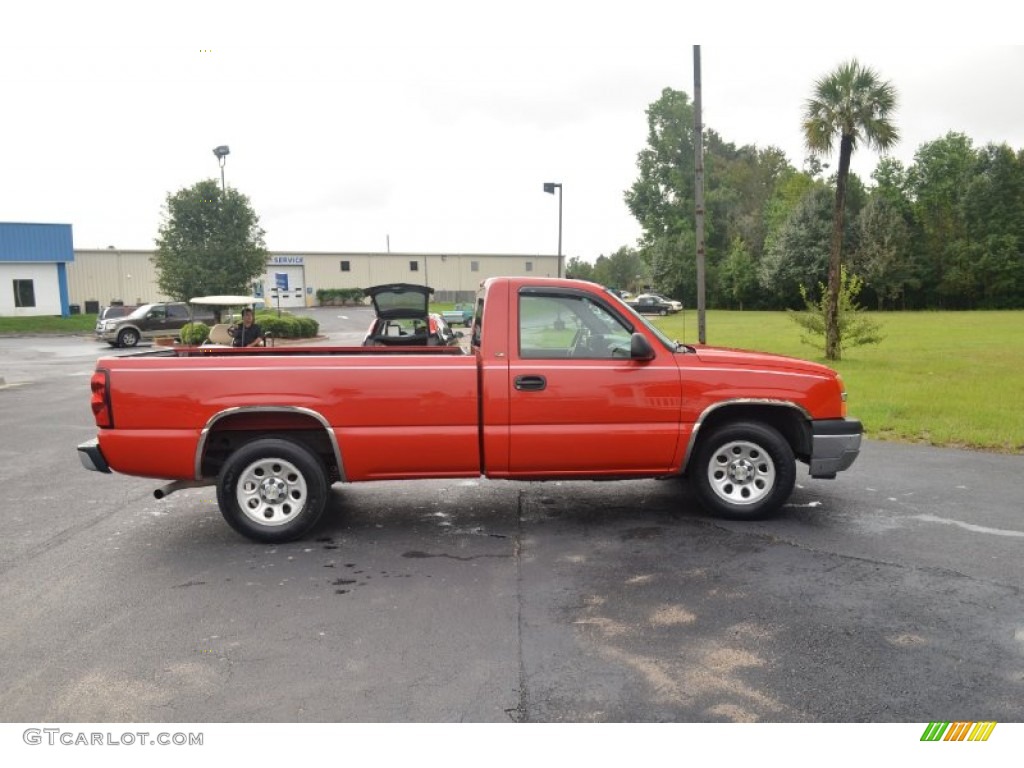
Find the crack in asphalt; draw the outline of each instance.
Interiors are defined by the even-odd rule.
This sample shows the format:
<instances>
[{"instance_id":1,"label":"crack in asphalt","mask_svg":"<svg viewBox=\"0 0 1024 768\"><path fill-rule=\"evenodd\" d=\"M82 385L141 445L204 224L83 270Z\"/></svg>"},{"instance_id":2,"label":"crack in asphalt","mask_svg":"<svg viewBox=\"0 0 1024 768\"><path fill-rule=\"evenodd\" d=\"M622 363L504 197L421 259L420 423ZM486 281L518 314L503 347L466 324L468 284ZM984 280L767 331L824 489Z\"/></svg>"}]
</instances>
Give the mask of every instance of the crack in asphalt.
<instances>
[{"instance_id":1,"label":"crack in asphalt","mask_svg":"<svg viewBox=\"0 0 1024 768\"><path fill-rule=\"evenodd\" d=\"M518 665L519 684L518 689L518 701L515 707L505 710L512 722L527 722L528 718L527 707L528 696L524 652L523 584L522 555L524 504L523 504L525 492L521 489L517 495L517 525L515 537L513 543L513 554L516 566L517 633Z\"/></svg>"},{"instance_id":2,"label":"crack in asphalt","mask_svg":"<svg viewBox=\"0 0 1024 768\"><path fill-rule=\"evenodd\" d=\"M455 555L448 553L429 553L416 550L403 553L402 558L424 559L431 558L443 558L461 561L470 561L489 558L498 559L507 559L513 555L503 554L484 554L464 556Z\"/></svg>"}]
</instances>

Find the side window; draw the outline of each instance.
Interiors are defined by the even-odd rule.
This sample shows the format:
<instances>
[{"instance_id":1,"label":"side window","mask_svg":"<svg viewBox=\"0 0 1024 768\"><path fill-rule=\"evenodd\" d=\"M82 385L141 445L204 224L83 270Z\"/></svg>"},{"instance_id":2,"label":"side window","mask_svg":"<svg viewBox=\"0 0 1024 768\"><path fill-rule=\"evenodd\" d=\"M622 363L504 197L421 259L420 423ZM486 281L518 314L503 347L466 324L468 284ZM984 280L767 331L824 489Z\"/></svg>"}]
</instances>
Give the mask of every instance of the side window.
<instances>
[{"instance_id":1,"label":"side window","mask_svg":"<svg viewBox=\"0 0 1024 768\"><path fill-rule=\"evenodd\" d=\"M482 320L484 302L483 298L478 299L474 316L471 334L471 345L475 347L479 347L481 342Z\"/></svg>"},{"instance_id":2,"label":"side window","mask_svg":"<svg viewBox=\"0 0 1024 768\"><path fill-rule=\"evenodd\" d=\"M154 319L161 320L166 318L167 312L165 305L159 305L154 307L149 311L148 316L149 318Z\"/></svg>"},{"instance_id":3,"label":"side window","mask_svg":"<svg viewBox=\"0 0 1024 768\"><path fill-rule=\"evenodd\" d=\"M178 319L187 320L188 314L186 307L182 305L168 305L168 317L171 319Z\"/></svg>"},{"instance_id":4,"label":"side window","mask_svg":"<svg viewBox=\"0 0 1024 768\"><path fill-rule=\"evenodd\" d=\"M525 358L556 359L560 358L597 359L628 358L630 354L631 332L620 320L599 304L586 297L569 295L562 296L522 295L519 300L519 354Z\"/></svg>"}]
</instances>

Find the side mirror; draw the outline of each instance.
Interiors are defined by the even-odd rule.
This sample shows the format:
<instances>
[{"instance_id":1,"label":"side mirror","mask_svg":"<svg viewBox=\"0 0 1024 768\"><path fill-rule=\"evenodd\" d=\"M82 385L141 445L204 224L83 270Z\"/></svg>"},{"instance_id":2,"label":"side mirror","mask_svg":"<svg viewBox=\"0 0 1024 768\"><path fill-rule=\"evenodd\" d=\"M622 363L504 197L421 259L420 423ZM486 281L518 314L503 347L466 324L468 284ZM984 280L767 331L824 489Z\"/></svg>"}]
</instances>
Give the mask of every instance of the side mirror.
<instances>
[{"instance_id":1,"label":"side mirror","mask_svg":"<svg viewBox=\"0 0 1024 768\"><path fill-rule=\"evenodd\" d=\"M630 352L630 356L631 360L648 361L654 359L655 355L654 350L647 338L642 334L638 332L634 332L631 337Z\"/></svg>"}]
</instances>

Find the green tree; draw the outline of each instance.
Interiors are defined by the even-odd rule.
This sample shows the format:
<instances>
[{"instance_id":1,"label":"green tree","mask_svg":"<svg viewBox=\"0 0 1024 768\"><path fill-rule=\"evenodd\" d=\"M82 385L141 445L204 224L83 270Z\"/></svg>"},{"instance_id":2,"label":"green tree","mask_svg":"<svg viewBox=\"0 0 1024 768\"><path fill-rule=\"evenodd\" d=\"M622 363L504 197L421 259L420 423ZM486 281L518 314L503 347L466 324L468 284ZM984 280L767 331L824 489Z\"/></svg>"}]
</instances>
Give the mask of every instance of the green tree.
<instances>
[{"instance_id":1,"label":"green tree","mask_svg":"<svg viewBox=\"0 0 1024 768\"><path fill-rule=\"evenodd\" d=\"M687 94L667 88L647 110L648 129L647 144L637 155L638 178L624 195L628 208L641 225L640 254L647 266L644 273L656 289L692 305L696 298L695 176L694 109ZM708 307L752 298L755 304L769 303L758 294L741 299L736 296L739 255L733 251L734 243L741 241L745 250L744 262L758 267L762 259L767 238L800 199L793 177L798 175L808 185L814 183L809 177L796 171L779 148L731 144L710 128L704 129L706 286ZM790 186L788 193L779 194L780 186Z\"/></svg>"},{"instance_id":2,"label":"green tree","mask_svg":"<svg viewBox=\"0 0 1024 768\"><path fill-rule=\"evenodd\" d=\"M773 234L768 243L758 270L761 287L774 298L772 306L791 307L800 305L800 286L810 281L813 286L824 281L828 273L828 246L832 223L832 209L833 195L823 182L816 182L796 205L786 220Z\"/></svg>"},{"instance_id":3,"label":"green tree","mask_svg":"<svg viewBox=\"0 0 1024 768\"><path fill-rule=\"evenodd\" d=\"M845 203L851 156L859 141L884 152L898 141L898 132L889 117L896 107L896 90L890 83L881 81L874 71L860 65L857 60L851 60L816 82L813 96L806 102L803 125L806 147L813 156L831 155L837 135L839 139L839 166L836 179L836 190L829 261L826 325L826 357L830 360L840 360L841 352L839 307Z\"/></svg>"},{"instance_id":4,"label":"green tree","mask_svg":"<svg viewBox=\"0 0 1024 768\"><path fill-rule=\"evenodd\" d=\"M976 165L976 155L971 139L962 133L949 132L941 138L921 145L915 154L914 163L908 171L907 182L913 202L915 217L922 227L918 246L921 252L926 306L967 308L975 293L973 271L969 253L967 223L964 216L964 198Z\"/></svg>"},{"instance_id":5,"label":"green tree","mask_svg":"<svg viewBox=\"0 0 1024 768\"><path fill-rule=\"evenodd\" d=\"M623 246L610 256L600 255L594 266L592 279L605 286L623 290L632 288L637 281L637 276L645 273L646 267L636 250Z\"/></svg>"},{"instance_id":6,"label":"green tree","mask_svg":"<svg viewBox=\"0 0 1024 768\"><path fill-rule=\"evenodd\" d=\"M672 237L693 229L694 172L693 107L686 93L665 88L658 100L647 108L648 128L647 146L638 153L637 163L639 177L625 194L626 205L642 227L641 244L648 247L664 237Z\"/></svg>"},{"instance_id":7,"label":"green tree","mask_svg":"<svg viewBox=\"0 0 1024 768\"><path fill-rule=\"evenodd\" d=\"M849 274L844 265L840 271L839 318L841 329L839 336L842 346L849 347L880 343L883 339L880 325L864 313L856 300L862 288L863 282L855 275ZM808 333L800 338L802 342L822 349L824 340L827 344L826 323L829 309L828 304L828 293L825 285L819 284L820 299L812 299L804 285L800 285L800 292L805 305L805 312L791 312L790 317Z\"/></svg>"},{"instance_id":8,"label":"green tree","mask_svg":"<svg viewBox=\"0 0 1024 768\"><path fill-rule=\"evenodd\" d=\"M747 245L740 237L735 237L728 253L719 268L719 279L722 291L726 300L730 306L738 306L739 310L744 310L744 305L756 300L758 287L758 278L756 264Z\"/></svg>"},{"instance_id":9,"label":"green tree","mask_svg":"<svg viewBox=\"0 0 1024 768\"><path fill-rule=\"evenodd\" d=\"M594 265L593 265L577 256L573 256L566 262L566 276L576 279L589 280L594 280Z\"/></svg>"},{"instance_id":10,"label":"green tree","mask_svg":"<svg viewBox=\"0 0 1024 768\"><path fill-rule=\"evenodd\" d=\"M857 235L857 249L850 258L851 266L863 277L865 285L875 293L878 308L883 309L887 301L892 305L903 296L905 290L918 284L910 251L911 247L910 230L897 204L886 194L875 191L856 219L854 229Z\"/></svg>"},{"instance_id":11,"label":"green tree","mask_svg":"<svg viewBox=\"0 0 1024 768\"><path fill-rule=\"evenodd\" d=\"M1007 145L989 144L978 152L962 204L966 231L972 254L972 260L979 298L978 305L985 308L1007 308L1024 306L1024 162L1024 152L1016 153Z\"/></svg>"},{"instance_id":12,"label":"green tree","mask_svg":"<svg viewBox=\"0 0 1024 768\"><path fill-rule=\"evenodd\" d=\"M695 185L693 127L693 107L686 93L665 88L658 100L647 108L648 130L647 146L638 153L637 162L639 176L625 195L626 206L641 225L640 252L644 265L632 276L643 275L657 289L691 304L695 297L695 234L694 211ZM709 234L714 227L708 222L706 230ZM600 258L596 267L601 268Z\"/></svg>"},{"instance_id":13,"label":"green tree","mask_svg":"<svg viewBox=\"0 0 1024 768\"><path fill-rule=\"evenodd\" d=\"M167 196L153 261L158 273L158 284L162 292L177 300L187 300L197 296L227 294L249 294L253 280L264 273L268 255L264 241L264 232L248 198L233 188L222 189L216 180L203 181Z\"/></svg>"}]
</instances>

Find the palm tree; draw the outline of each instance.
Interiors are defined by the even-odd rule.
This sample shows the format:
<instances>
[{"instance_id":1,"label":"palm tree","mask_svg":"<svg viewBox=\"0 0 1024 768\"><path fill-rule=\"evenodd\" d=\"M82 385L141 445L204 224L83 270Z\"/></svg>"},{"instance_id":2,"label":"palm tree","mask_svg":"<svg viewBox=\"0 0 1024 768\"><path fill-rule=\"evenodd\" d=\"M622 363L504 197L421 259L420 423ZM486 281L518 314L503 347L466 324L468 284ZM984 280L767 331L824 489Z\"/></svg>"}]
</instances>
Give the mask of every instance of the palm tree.
<instances>
[{"instance_id":1,"label":"palm tree","mask_svg":"<svg viewBox=\"0 0 1024 768\"><path fill-rule=\"evenodd\" d=\"M828 278L828 303L826 315L826 357L830 360L840 360L841 346L838 318L838 300L841 276L841 259L846 191L851 156L859 141L884 153L898 141L898 131L889 119L896 106L896 92L891 83L882 81L872 69L861 66L854 58L815 83L814 96L806 101L803 125L806 147L812 156L831 156L835 137L839 136L839 157Z\"/></svg>"}]
</instances>

